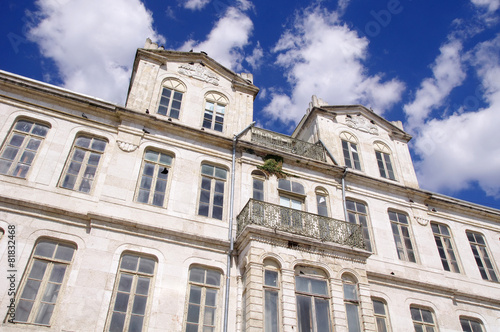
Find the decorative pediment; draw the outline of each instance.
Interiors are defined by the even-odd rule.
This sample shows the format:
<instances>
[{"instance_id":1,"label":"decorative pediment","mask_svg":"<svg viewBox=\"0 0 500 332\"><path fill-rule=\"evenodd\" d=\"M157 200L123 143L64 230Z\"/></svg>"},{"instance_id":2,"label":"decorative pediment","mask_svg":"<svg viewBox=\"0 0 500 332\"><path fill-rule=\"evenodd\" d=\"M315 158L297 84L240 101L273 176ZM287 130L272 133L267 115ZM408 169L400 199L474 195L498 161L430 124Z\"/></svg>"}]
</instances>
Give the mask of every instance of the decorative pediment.
<instances>
[{"instance_id":1,"label":"decorative pediment","mask_svg":"<svg viewBox=\"0 0 500 332\"><path fill-rule=\"evenodd\" d=\"M219 85L219 78L213 73L201 64L197 63L198 64L184 64L179 67L178 72L181 74L209 83L213 84L217 86Z\"/></svg>"},{"instance_id":2,"label":"decorative pediment","mask_svg":"<svg viewBox=\"0 0 500 332\"><path fill-rule=\"evenodd\" d=\"M369 120L360 114L354 116L348 115L346 117L346 125L354 129L365 132L375 135L378 135L378 127L373 123Z\"/></svg>"}]
</instances>

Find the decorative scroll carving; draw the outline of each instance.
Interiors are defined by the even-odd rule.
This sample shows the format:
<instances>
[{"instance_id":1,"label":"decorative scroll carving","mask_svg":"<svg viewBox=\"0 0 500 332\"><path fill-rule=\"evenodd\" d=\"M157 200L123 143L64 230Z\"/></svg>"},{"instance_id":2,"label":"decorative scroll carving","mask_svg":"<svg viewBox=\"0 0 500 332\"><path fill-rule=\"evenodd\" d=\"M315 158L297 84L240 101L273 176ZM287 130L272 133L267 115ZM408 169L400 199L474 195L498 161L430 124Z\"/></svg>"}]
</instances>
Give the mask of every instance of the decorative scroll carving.
<instances>
[{"instance_id":1,"label":"decorative scroll carving","mask_svg":"<svg viewBox=\"0 0 500 332\"><path fill-rule=\"evenodd\" d=\"M421 218L423 217L418 217L414 216L414 218L417 222L419 224L423 226L427 226L430 221L429 219Z\"/></svg>"},{"instance_id":2,"label":"decorative scroll carving","mask_svg":"<svg viewBox=\"0 0 500 332\"><path fill-rule=\"evenodd\" d=\"M185 64L180 66L178 72L181 74L206 82L213 84L217 86L219 85L219 79L216 75L200 64Z\"/></svg>"},{"instance_id":3,"label":"decorative scroll carving","mask_svg":"<svg viewBox=\"0 0 500 332\"><path fill-rule=\"evenodd\" d=\"M118 145L118 146L122 151L127 152L131 152L135 151L138 147L138 146L133 144L121 141L117 141Z\"/></svg>"},{"instance_id":4,"label":"decorative scroll carving","mask_svg":"<svg viewBox=\"0 0 500 332\"><path fill-rule=\"evenodd\" d=\"M353 116L355 117L349 116L346 117L346 125L354 129L365 132L375 135L378 135L378 127L367 119L361 115L357 114L359 115Z\"/></svg>"},{"instance_id":5,"label":"decorative scroll carving","mask_svg":"<svg viewBox=\"0 0 500 332\"><path fill-rule=\"evenodd\" d=\"M239 235L247 224L254 224L268 228L300 235L317 239L323 241L327 241L358 248L365 249L365 245L361 226L359 225L302 211L284 207L278 205L250 199L237 218L238 223L237 234Z\"/></svg>"},{"instance_id":6,"label":"decorative scroll carving","mask_svg":"<svg viewBox=\"0 0 500 332\"><path fill-rule=\"evenodd\" d=\"M320 161L326 161L326 156L324 147L321 145L313 144L290 137L266 130L260 128L252 127L251 132L251 141L259 145L273 148L277 150L302 156Z\"/></svg>"}]
</instances>

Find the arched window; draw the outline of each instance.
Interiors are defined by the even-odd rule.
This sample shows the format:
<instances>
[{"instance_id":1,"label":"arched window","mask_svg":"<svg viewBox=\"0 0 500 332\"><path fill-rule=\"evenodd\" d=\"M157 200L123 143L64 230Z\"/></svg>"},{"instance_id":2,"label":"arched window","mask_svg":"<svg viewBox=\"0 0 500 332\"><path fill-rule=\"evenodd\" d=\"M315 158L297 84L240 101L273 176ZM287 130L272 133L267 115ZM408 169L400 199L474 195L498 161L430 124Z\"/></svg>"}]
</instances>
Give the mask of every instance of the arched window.
<instances>
[{"instance_id":1,"label":"arched window","mask_svg":"<svg viewBox=\"0 0 500 332\"><path fill-rule=\"evenodd\" d=\"M389 210L388 212L394 239L397 251L398 257L400 260L412 262L416 262L416 257L415 252L413 247L412 238L410 233L409 220L408 216L404 213Z\"/></svg>"},{"instance_id":2,"label":"arched window","mask_svg":"<svg viewBox=\"0 0 500 332\"><path fill-rule=\"evenodd\" d=\"M351 134L347 132L341 132L340 136L342 144L342 148L344 157L345 166L359 170L361 170L361 166L359 154L358 149L358 144L356 138Z\"/></svg>"},{"instance_id":3,"label":"arched window","mask_svg":"<svg viewBox=\"0 0 500 332\"><path fill-rule=\"evenodd\" d=\"M391 158L391 152L389 148L385 144L380 142L375 142L374 147L377 161L381 177L393 180L395 180L395 176L393 168L393 164Z\"/></svg>"},{"instance_id":4,"label":"arched window","mask_svg":"<svg viewBox=\"0 0 500 332\"><path fill-rule=\"evenodd\" d=\"M460 322L462 329L463 332L485 332L482 322L478 319L461 316L460 317Z\"/></svg>"},{"instance_id":5,"label":"arched window","mask_svg":"<svg viewBox=\"0 0 500 332\"><path fill-rule=\"evenodd\" d=\"M386 302L382 299L374 298L372 298L372 301L374 313L376 321L377 331L380 332L389 332L391 331L390 324L389 315Z\"/></svg>"},{"instance_id":6,"label":"arched window","mask_svg":"<svg viewBox=\"0 0 500 332\"><path fill-rule=\"evenodd\" d=\"M264 282L263 286L264 290L264 325L265 327L264 332L279 332L280 320L280 267L273 259L264 259Z\"/></svg>"},{"instance_id":7,"label":"arched window","mask_svg":"<svg viewBox=\"0 0 500 332\"><path fill-rule=\"evenodd\" d=\"M435 322L434 314L432 310L433 309L411 305L410 308L412 318L415 331L437 331L437 325Z\"/></svg>"},{"instance_id":8,"label":"arched window","mask_svg":"<svg viewBox=\"0 0 500 332\"><path fill-rule=\"evenodd\" d=\"M181 107L183 95L186 91L185 85L179 81L175 79L167 79L163 84L162 91L157 113L163 115L168 116L172 118L178 119L180 114Z\"/></svg>"},{"instance_id":9,"label":"arched window","mask_svg":"<svg viewBox=\"0 0 500 332\"><path fill-rule=\"evenodd\" d=\"M203 122L203 127L221 132L223 131L223 126L226 107L228 103L227 98L220 94L213 92L205 95L205 108Z\"/></svg>"},{"instance_id":10,"label":"arched window","mask_svg":"<svg viewBox=\"0 0 500 332\"><path fill-rule=\"evenodd\" d=\"M227 170L218 166L207 164L202 164L201 169L201 183L199 201L198 214L204 216L215 218L221 220L223 219L224 196L227 174Z\"/></svg>"},{"instance_id":11,"label":"arched window","mask_svg":"<svg viewBox=\"0 0 500 332\"><path fill-rule=\"evenodd\" d=\"M328 209L328 192L323 188L318 187L315 191L317 204L318 214L319 215L327 217L329 216Z\"/></svg>"},{"instance_id":12,"label":"arched window","mask_svg":"<svg viewBox=\"0 0 500 332\"><path fill-rule=\"evenodd\" d=\"M121 258L113 292L108 320L108 326L107 331L146 331L146 319L151 301L151 294L156 267L156 260L151 257L142 256L135 253L124 253Z\"/></svg>"},{"instance_id":13,"label":"arched window","mask_svg":"<svg viewBox=\"0 0 500 332\"><path fill-rule=\"evenodd\" d=\"M330 299L327 275L321 270L309 267L301 266L295 267L295 285L297 308L297 312L298 328L299 332L331 332L330 307Z\"/></svg>"},{"instance_id":14,"label":"arched window","mask_svg":"<svg viewBox=\"0 0 500 332\"><path fill-rule=\"evenodd\" d=\"M94 181L101 159L108 141L85 134L83 135L79 135L75 140L71 151L65 166L60 186L67 189L88 193L92 190Z\"/></svg>"},{"instance_id":15,"label":"arched window","mask_svg":"<svg viewBox=\"0 0 500 332\"><path fill-rule=\"evenodd\" d=\"M256 170L255 169L252 173L252 187L253 189L252 198L259 201L264 201L264 184L266 177L264 173L260 171Z\"/></svg>"},{"instance_id":16,"label":"arched window","mask_svg":"<svg viewBox=\"0 0 500 332\"><path fill-rule=\"evenodd\" d=\"M369 221L367 208L365 204L361 202L355 201L351 199L346 199L346 205L348 217L348 221L351 223L357 224L361 226L363 231L363 235L365 246L367 250L372 251L372 247L370 239Z\"/></svg>"},{"instance_id":17,"label":"arched window","mask_svg":"<svg viewBox=\"0 0 500 332\"><path fill-rule=\"evenodd\" d=\"M21 119L15 123L2 147L0 154L0 174L4 174L21 178L26 178L28 172L37 154L38 150L47 134L50 128L46 125L33 120Z\"/></svg>"},{"instance_id":18,"label":"arched window","mask_svg":"<svg viewBox=\"0 0 500 332\"><path fill-rule=\"evenodd\" d=\"M361 332L361 325L359 317L359 308L360 304L357 287L357 282L355 278L351 275L346 273L342 275L343 288L344 298L344 302L346 311L348 327L348 332Z\"/></svg>"},{"instance_id":19,"label":"arched window","mask_svg":"<svg viewBox=\"0 0 500 332\"><path fill-rule=\"evenodd\" d=\"M454 249L453 240L448 226L434 222L431 222L431 226L434 236L435 241L438 251L443 267L446 271L450 271L460 273L458 262Z\"/></svg>"},{"instance_id":20,"label":"arched window","mask_svg":"<svg viewBox=\"0 0 500 332\"><path fill-rule=\"evenodd\" d=\"M280 205L285 208L280 210L281 223L296 228L302 228L302 217L300 212L293 210L302 210L305 198L305 191L303 185L297 182L292 181L284 179L279 179L278 186L280 201Z\"/></svg>"},{"instance_id":21,"label":"arched window","mask_svg":"<svg viewBox=\"0 0 500 332\"><path fill-rule=\"evenodd\" d=\"M149 204L162 207L166 206L166 193L168 176L172 163L173 157L168 154L150 149L145 151L141 169L141 173L137 184L136 197L137 202Z\"/></svg>"},{"instance_id":22,"label":"arched window","mask_svg":"<svg viewBox=\"0 0 500 332\"><path fill-rule=\"evenodd\" d=\"M481 275L484 280L488 280L496 282L499 282L496 272L495 273L494 263L492 259L490 259L491 256L488 249L484 238L482 234L470 231L465 231L470 244L470 246Z\"/></svg>"}]
</instances>

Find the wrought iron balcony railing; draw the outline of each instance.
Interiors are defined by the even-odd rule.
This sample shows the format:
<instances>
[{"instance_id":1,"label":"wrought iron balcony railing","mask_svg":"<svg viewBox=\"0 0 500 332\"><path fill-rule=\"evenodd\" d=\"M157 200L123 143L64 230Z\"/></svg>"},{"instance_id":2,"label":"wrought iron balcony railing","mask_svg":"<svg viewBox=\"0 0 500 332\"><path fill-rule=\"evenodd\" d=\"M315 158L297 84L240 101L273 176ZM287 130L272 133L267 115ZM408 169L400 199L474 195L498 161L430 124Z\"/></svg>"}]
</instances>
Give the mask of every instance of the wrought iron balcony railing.
<instances>
[{"instance_id":1,"label":"wrought iron balcony railing","mask_svg":"<svg viewBox=\"0 0 500 332\"><path fill-rule=\"evenodd\" d=\"M320 161L326 161L326 152L324 147L320 144L314 144L303 141L284 135L263 129L254 127L251 128L251 141L259 145L269 147L281 151L298 155Z\"/></svg>"},{"instance_id":2,"label":"wrought iron balcony railing","mask_svg":"<svg viewBox=\"0 0 500 332\"><path fill-rule=\"evenodd\" d=\"M252 199L250 199L237 217L237 236L241 233L247 225L253 224L276 230L287 232L312 238L323 241L328 241L361 249L365 249L361 226L359 225L314 214Z\"/></svg>"}]
</instances>

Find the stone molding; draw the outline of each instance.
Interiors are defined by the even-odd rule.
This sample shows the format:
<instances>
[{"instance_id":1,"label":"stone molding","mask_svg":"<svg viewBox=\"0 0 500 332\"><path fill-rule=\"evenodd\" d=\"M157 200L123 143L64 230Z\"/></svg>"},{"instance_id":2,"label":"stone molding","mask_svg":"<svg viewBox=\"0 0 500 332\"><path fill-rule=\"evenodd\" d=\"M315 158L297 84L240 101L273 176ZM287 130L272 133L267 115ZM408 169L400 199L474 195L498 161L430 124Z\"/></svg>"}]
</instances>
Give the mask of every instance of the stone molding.
<instances>
[{"instance_id":1,"label":"stone molding","mask_svg":"<svg viewBox=\"0 0 500 332\"><path fill-rule=\"evenodd\" d=\"M219 84L219 79L217 76L202 65L198 63L199 64L185 64L180 66L178 70L179 73L199 80L218 86Z\"/></svg>"},{"instance_id":2,"label":"stone molding","mask_svg":"<svg viewBox=\"0 0 500 332\"><path fill-rule=\"evenodd\" d=\"M359 114L355 116L347 116L346 119L346 125L351 128L374 135L379 135L377 126L361 115Z\"/></svg>"},{"instance_id":3,"label":"stone molding","mask_svg":"<svg viewBox=\"0 0 500 332\"><path fill-rule=\"evenodd\" d=\"M121 150L125 152L131 152L135 151L138 147L139 146L131 143L130 143L122 141L117 141L118 146L120 149Z\"/></svg>"}]
</instances>

